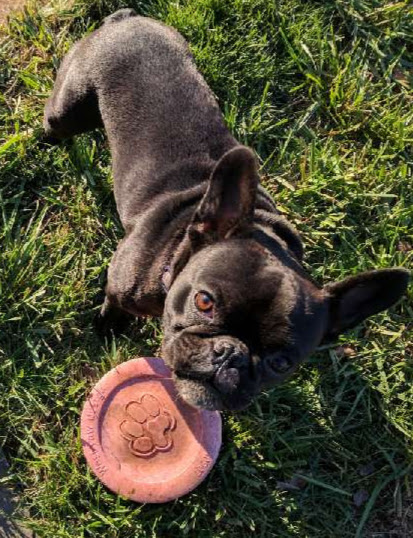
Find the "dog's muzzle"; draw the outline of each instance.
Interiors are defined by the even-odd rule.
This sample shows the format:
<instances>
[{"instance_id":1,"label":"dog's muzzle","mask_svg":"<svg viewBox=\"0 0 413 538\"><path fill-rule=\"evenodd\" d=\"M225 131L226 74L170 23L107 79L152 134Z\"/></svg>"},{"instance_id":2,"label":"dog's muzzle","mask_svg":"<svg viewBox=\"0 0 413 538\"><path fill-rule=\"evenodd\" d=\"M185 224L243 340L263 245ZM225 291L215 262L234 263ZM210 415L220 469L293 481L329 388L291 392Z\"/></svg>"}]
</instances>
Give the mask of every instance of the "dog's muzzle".
<instances>
[{"instance_id":1,"label":"dog's muzzle","mask_svg":"<svg viewBox=\"0 0 413 538\"><path fill-rule=\"evenodd\" d=\"M202 362L185 368L179 367L175 369L175 374L180 378L208 382L217 390L224 394L229 394L235 391L238 387L244 375L248 373L250 362L249 354L247 349L230 343L226 339L222 341L219 340L214 343L213 347L209 349L208 353L204 354Z\"/></svg>"},{"instance_id":2,"label":"dog's muzzle","mask_svg":"<svg viewBox=\"0 0 413 538\"><path fill-rule=\"evenodd\" d=\"M238 389L242 382L244 377L248 374L250 363L250 358L248 353L241 349L231 344L217 342L213 351L214 356L211 361L216 368L212 377L211 382L214 388L223 395L230 395Z\"/></svg>"},{"instance_id":3,"label":"dog's muzzle","mask_svg":"<svg viewBox=\"0 0 413 538\"><path fill-rule=\"evenodd\" d=\"M189 404L207 409L221 409L236 410L244 408L257 393L258 383L255 358L245 343L238 339L229 335L202 337L192 332L186 331L175 339L164 348L164 358L173 371L180 394Z\"/></svg>"}]
</instances>

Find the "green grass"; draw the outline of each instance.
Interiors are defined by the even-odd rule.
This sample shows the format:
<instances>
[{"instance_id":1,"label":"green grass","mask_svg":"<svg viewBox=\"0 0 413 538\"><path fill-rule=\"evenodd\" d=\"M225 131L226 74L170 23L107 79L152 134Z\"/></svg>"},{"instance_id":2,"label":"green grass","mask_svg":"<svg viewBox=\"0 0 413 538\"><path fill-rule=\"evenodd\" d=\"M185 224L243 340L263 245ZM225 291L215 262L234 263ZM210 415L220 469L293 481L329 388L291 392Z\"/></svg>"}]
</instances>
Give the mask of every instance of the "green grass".
<instances>
[{"instance_id":1,"label":"green grass","mask_svg":"<svg viewBox=\"0 0 413 538\"><path fill-rule=\"evenodd\" d=\"M134 355L157 354L162 336L157 319L135 325L127 335L105 348L94 334L91 323L98 306L106 266L122 232L114 207L109 154L103 133L95 132L54 148L41 143L41 114L61 58L75 40L98 26L103 17L125 4L174 26L188 39L198 66L218 98L229 127L241 142L251 145L259 154L264 182L282 210L301 232L306 246L306 265L314 278L323 283L374 267L412 266L413 192L412 165L413 115L412 101L413 21L409 3L378 0L124 0L77 0L39 8L33 5L3 28L0 46L0 444L12 466L11 476L1 482L13 483L21 492L21 508L27 509L25 523L41 537L205 537L236 536L336 538L360 537L395 538L413 535L413 306L411 293L387 313L379 314L340 340L355 352L344 356L336 344L320 349L290 382L259 397L247 411L234 416L224 414L224 439L219 461L203 484L191 494L165 506L139 506L110 494L88 471L82 455L79 434L79 416L85 396L95 381L113 366ZM369 497L360 507L353 497L365 489Z\"/></svg>"}]
</instances>

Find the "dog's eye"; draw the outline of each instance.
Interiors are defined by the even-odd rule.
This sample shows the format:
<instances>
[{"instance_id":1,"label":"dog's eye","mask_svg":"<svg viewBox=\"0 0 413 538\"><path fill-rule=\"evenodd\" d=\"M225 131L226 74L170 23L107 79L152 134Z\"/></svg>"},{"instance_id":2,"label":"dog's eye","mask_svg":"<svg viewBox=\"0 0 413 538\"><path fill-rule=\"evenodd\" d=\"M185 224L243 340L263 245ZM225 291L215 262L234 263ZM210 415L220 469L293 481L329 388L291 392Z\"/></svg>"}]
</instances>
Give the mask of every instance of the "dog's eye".
<instances>
[{"instance_id":1,"label":"dog's eye","mask_svg":"<svg viewBox=\"0 0 413 538\"><path fill-rule=\"evenodd\" d=\"M206 314L211 314L213 309L214 303L213 299L212 298L208 293L204 292L198 292L195 296L195 305L198 310Z\"/></svg>"}]
</instances>

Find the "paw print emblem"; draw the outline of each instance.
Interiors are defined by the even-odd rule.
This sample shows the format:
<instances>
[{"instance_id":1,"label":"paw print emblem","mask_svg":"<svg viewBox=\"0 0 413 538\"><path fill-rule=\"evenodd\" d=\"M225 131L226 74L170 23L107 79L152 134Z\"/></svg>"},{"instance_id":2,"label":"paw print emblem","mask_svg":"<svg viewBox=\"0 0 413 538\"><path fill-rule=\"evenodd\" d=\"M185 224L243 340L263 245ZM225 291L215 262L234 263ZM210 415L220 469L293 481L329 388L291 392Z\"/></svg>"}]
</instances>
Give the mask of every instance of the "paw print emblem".
<instances>
[{"instance_id":1,"label":"paw print emblem","mask_svg":"<svg viewBox=\"0 0 413 538\"><path fill-rule=\"evenodd\" d=\"M143 457L147 457L159 452L164 452L170 449L173 443L171 432L176 427L176 420L157 398L149 394L144 394L136 401L131 401L125 406L125 410L127 418L120 423L120 430L122 437L128 441L130 451L136 456Z\"/></svg>"}]
</instances>

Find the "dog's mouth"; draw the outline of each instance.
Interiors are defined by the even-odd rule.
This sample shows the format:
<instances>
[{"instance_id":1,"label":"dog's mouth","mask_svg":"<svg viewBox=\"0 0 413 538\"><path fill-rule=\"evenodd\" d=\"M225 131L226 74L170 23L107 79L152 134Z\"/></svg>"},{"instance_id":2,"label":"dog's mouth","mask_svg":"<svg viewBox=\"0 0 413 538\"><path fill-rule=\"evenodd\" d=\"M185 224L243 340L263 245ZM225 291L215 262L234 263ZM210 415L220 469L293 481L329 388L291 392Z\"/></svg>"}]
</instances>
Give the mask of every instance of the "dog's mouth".
<instances>
[{"instance_id":1,"label":"dog's mouth","mask_svg":"<svg viewBox=\"0 0 413 538\"><path fill-rule=\"evenodd\" d=\"M239 391L237 395L233 395L230 397L223 395L209 382L175 377L175 383L179 396L187 403L191 406L212 411L221 411L225 410L232 411L239 411L247 407L250 403L253 397L243 391Z\"/></svg>"},{"instance_id":2,"label":"dog's mouth","mask_svg":"<svg viewBox=\"0 0 413 538\"><path fill-rule=\"evenodd\" d=\"M206 378L204 373L193 371L174 372L174 376L176 387L181 398L194 407L210 410L225 410L236 411L244 409L251 401L254 394L243 388L242 383L240 386L240 378L242 374L237 368L228 367L229 360L215 368L213 374Z\"/></svg>"},{"instance_id":3,"label":"dog's mouth","mask_svg":"<svg viewBox=\"0 0 413 538\"><path fill-rule=\"evenodd\" d=\"M230 335L201 335L197 332L187 330L171 340L164 340L163 355L165 361L172 371L177 390L182 399L192 406L209 410L229 410L233 411L245 408L250 402L253 396L257 394L257 382L253 357L247 345L240 340Z\"/></svg>"},{"instance_id":4,"label":"dog's mouth","mask_svg":"<svg viewBox=\"0 0 413 538\"><path fill-rule=\"evenodd\" d=\"M225 407L220 395L208 381L196 380L192 378L175 376L175 384L179 395L185 402L194 407L213 411L217 410L220 411L226 408Z\"/></svg>"}]
</instances>

